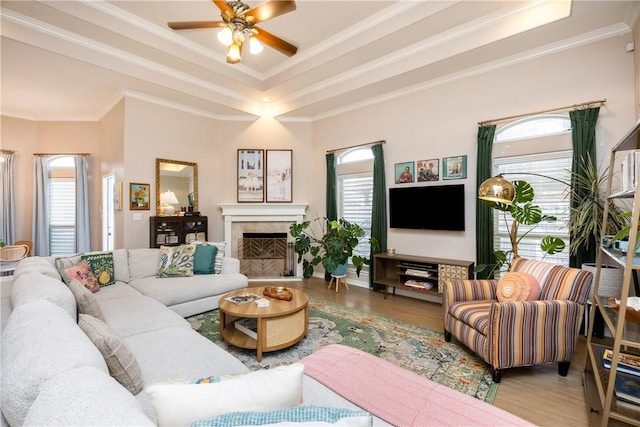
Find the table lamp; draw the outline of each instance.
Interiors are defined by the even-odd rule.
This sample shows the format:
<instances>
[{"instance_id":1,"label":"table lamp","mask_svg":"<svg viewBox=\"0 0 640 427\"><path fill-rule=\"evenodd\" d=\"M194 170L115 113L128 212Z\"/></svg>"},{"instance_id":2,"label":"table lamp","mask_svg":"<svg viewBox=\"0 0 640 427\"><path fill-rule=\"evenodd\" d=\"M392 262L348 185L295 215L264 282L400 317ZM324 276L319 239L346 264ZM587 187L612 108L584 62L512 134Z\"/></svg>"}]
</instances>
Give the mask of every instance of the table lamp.
<instances>
[{"instance_id":1,"label":"table lamp","mask_svg":"<svg viewBox=\"0 0 640 427\"><path fill-rule=\"evenodd\" d=\"M164 192L160 196L160 202L162 210L163 215L174 215L175 211L173 204L177 204L179 202L174 192L169 190Z\"/></svg>"}]
</instances>

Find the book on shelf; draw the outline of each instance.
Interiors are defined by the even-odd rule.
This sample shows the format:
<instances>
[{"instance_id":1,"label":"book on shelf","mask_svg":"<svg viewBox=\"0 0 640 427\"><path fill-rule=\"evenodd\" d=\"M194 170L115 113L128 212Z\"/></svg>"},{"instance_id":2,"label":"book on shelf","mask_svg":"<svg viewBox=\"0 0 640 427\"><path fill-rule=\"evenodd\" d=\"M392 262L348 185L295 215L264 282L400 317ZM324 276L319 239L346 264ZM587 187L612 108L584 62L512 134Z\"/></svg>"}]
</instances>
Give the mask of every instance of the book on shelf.
<instances>
[{"instance_id":1,"label":"book on shelf","mask_svg":"<svg viewBox=\"0 0 640 427\"><path fill-rule=\"evenodd\" d=\"M257 339L257 318L243 318L234 322L235 328L254 339Z\"/></svg>"},{"instance_id":2,"label":"book on shelf","mask_svg":"<svg viewBox=\"0 0 640 427\"><path fill-rule=\"evenodd\" d=\"M617 369L618 372L623 372L635 376L640 377L640 356L630 354L621 352L620 351ZM602 349L602 356L603 366L608 369L611 369L611 364L613 353L612 349Z\"/></svg>"},{"instance_id":3,"label":"book on shelf","mask_svg":"<svg viewBox=\"0 0 640 427\"><path fill-rule=\"evenodd\" d=\"M254 301L261 299L262 298L258 295L250 292L245 292L233 296L227 297L224 299L237 305L248 303Z\"/></svg>"},{"instance_id":4,"label":"book on shelf","mask_svg":"<svg viewBox=\"0 0 640 427\"><path fill-rule=\"evenodd\" d=\"M635 405L640 405L640 378L636 376L625 374L627 373L617 372L615 378L615 384L614 386L616 398L622 401L634 404Z\"/></svg>"},{"instance_id":5,"label":"book on shelf","mask_svg":"<svg viewBox=\"0 0 640 427\"><path fill-rule=\"evenodd\" d=\"M405 272L406 274L411 275L425 277L429 277L431 276L431 272L417 269L407 268Z\"/></svg>"},{"instance_id":6,"label":"book on shelf","mask_svg":"<svg viewBox=\"0 0 640 427\"><path fill-rule=\"evenodd\" d=\"M428 290L432 288L433 284L432 283L413 280L408 280L404 282L404 286L420 289Z\"/></svg>"}]
</instances>

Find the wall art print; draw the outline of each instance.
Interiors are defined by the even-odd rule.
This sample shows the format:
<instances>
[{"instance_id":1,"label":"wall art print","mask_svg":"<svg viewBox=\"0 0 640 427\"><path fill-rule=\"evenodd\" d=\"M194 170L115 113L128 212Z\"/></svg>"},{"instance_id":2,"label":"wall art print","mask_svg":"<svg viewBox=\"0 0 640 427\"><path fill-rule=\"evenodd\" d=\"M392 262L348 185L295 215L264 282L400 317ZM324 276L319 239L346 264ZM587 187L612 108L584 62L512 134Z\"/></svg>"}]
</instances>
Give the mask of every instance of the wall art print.
<instances>
[{"instance_id":1,"label":"wall art print","mask_svg":"<svg viewBox=\"0 0 640 427\"><path fill-rule=\"evenodd\" d=\"M458 179L467 179L467 155L462 156L447 157L443 158L443 180Z\"/></svg>"},{"instance_id":2,"label":"wall art print","mask_svg":"<svg viewBox=\"0 0 640 427\"><path fill-rule=\"evenodd\" d=\"M396 184L406 183L410 183L414 182L414 162L413 161L409 162L395 163L395 171L394 175Z\"/></svg>"},{"instance_id":3,"label":"wall art print","mask_svg":"<svg viewBox=\"0 0 640 427\"><path fill-rule=\"evenodd\" d=\"M150 184L136 183L130 183L130 210L150 210Z\"/></svg>"},{"instance_id":4,"label":"wall art print","mask_svg":"<svg viewBox=\"0 0 640 427\"><path fill-rule=\"evenodd\" d=\"M237 187L238 191L237 198L239 203L260 203L264 202L264 150L258 149L238 149L238 183Z\"/></svg>"},{"instance_id":5,"label":"wall art print","mask_svg":"<svg viewBox=\"0 0 640 427\"><path fill-rule=\"evenodd\" d=\"M417 170L417 182L439 181L439 159L431 159L429 160L420 160L416 162L417 164L416 168Z\"/></svg>"},{"instance_id":6,"label":"wall art print","mask_svg":"<svg viewBox=\"0 0 640 427\"><path fill-rule=\"evenodd\" d=\"M123 182L121 181L116 181L118 182L114 182L113 195L114 210L121 211L123 207Z\"/></svg>"},{"instance_id":7,"label":"wall art print","mask_svg":"<svg viewBox=\"0 0 640 427\"><path fill-rule=\"evenodd\" d=\"M266 150L266 175L267 179L266 194L266 202L292 202L292 150L285 150Z\"/></svg>"}]
</instances>

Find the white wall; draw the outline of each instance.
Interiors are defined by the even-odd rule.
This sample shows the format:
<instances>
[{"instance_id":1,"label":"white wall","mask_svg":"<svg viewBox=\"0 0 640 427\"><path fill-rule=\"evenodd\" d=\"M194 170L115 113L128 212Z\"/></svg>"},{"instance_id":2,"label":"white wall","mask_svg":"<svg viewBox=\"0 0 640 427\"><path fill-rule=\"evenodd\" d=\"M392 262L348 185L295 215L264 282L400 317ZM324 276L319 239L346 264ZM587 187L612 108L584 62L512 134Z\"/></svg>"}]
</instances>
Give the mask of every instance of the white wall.
<instances>
[{"instance_id":1,"label":"white wall","mask_svg":"<svg viewBox=\"0 0 640 427\"><path fill-rule=\"evenodd\" d=\"M325 168L322 160L326 150L384 139L387 187L394 187L393 163L439 158L442 168L442 157L468 155L467 179L447 181L445 183L464 183L466 196L466 232L449 232L389 229L388 246L395 248L397 253L475 261L476 143L478 121L537 111L605 98L608 102L601 108L597 129L597 143L598 159L608 161L610 147L635 123L633 55L624 51L627 39L620 37L565 51L549 56L415 92L406 96L313 123L313 208L325 212L324 191ZM434 201L420 201L429 209L441 209L441 203Z\"/></svg>"}]
</instances>

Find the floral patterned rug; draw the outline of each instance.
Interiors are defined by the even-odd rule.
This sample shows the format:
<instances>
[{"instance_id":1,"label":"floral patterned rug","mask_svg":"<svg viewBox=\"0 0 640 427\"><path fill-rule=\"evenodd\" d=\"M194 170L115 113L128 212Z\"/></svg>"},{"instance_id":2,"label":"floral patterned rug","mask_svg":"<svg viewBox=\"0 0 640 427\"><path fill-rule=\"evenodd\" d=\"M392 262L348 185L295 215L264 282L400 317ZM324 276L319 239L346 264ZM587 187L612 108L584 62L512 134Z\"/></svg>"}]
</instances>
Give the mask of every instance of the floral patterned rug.
<instances>
[{"instance_id":1,"label":"floral patterned rug","mask_svg":"<svg viewBox=\"0 0 640 427\"><path fill-rule=\"evenodd\" d=\"M442 333L382 316L370 314L351 308L325 301L310 299L309 306L309 323L308 336L297 344L286 349L265 353L261 362L256 362L255 351L237 348L219 340L219 314L216 310L187 318L194 329L238 358L251 370L274 367L279 365L293 363L329 344L338 343L350 346L375 355L426 377L433 381L490 403L494 400L498 385L492 381L491 373L487 364L474 354L455 342L446 343Z\"/></svg>"}]
</instances>

